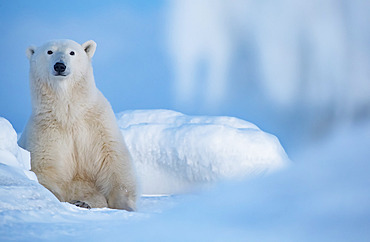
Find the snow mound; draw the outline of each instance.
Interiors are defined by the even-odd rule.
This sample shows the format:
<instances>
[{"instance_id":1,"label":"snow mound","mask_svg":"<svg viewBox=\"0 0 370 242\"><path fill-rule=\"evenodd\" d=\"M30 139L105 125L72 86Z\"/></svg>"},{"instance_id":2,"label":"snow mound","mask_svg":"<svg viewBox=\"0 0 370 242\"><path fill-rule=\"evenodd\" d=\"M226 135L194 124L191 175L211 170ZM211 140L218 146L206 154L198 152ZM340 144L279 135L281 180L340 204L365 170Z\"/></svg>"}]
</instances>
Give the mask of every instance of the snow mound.
<instances>
[{"instance_id":1,"label":"snow mound","mask_svg":"<svg viewBox=\"0 0 370 242\"><path fill-rule=\"evenodd\" d=\"M199 185L203 186L216 181L233 178L242 178L254 176L277 170L285 166L288 162L287 155L276 137L262 131L255 125L239 119L231 117L189 116L170 110L136 110L122 112L117 115L118 123L134 161L136 169L144 194L170 194L186 192Z\"/></svg>"},{"instance_id":2,"label":"snow mound","mask_svg":"<svg viewBox=\"0 0 370 242\"><path fill-rule=\"evenodd\" d=\"M29 178L36 181L37 179L34 173L29 171L31 167L30 166L30 153L18 146L17 141L17 135L14 129L7 119L3 119L5 118L0 117L0 164L3 164L17 168L21 171Z\"/></svg>"},{"instance_id":3,"label":"snow mound","mask_svg":"<svg viewBox=\"0 0 370 242\"><path fill-rule=\"evenodd\" d=\"M5 119L0 116L0 201L0 226L6 231L7 227L12 225L15 222L19 221L19 218L28 217L28 213L34 211L38 211L44 214L61 208L60 202L46 189L38 183L36 175L30 171L30 156L29 152L21 148L17 144L17 135L11 124Z\"/></svg>"}]
</instances>

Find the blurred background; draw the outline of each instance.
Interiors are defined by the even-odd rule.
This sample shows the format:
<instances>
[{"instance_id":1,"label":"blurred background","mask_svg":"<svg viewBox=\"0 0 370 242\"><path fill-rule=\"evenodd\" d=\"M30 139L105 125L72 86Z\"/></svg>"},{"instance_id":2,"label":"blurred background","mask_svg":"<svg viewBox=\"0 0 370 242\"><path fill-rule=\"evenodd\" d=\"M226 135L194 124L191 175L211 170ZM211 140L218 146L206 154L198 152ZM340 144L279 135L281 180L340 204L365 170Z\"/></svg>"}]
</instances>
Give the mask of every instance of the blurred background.
<instances>
[{"instance_id":1,"label":"blurred background","mask_svg":"<svg viewBox=\"0 0 370 242\"><path fill-rule=\"evenodd\" d=\"M289 155L307 145L319 142L339 128L357 126L370 121L370 1L356 0L318 0L306 1L292 0L266 1L238 0L184 0L66 1L10 1L0 0L0 116L7 118L18 132L22 132L31 110L28 78L29 64L24 52L29 45L38 46L51 39L72 39L81 43L93 38L98 46L93 61L96 84L110 102L116 113L128 109L172 109L190 115L223 115L234 116L254 123L262 129L277 136Z\"/></svg>"}]
</instances>

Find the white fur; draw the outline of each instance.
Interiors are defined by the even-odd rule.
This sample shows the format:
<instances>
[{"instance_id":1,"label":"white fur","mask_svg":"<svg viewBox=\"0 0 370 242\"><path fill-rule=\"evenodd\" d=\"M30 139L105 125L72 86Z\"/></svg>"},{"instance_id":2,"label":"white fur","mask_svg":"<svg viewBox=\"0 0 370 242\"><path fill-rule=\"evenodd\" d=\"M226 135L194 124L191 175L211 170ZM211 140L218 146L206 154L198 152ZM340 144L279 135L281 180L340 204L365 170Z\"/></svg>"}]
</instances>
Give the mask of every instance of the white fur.
<instances>
[{"instance_id":1,"label":"white fur","mask_svg":"<svg viewBox=\"0 0 370 242\"><path fill-rule=\"evenodd\" d=\"M111 106L95 85L91 61L96 48L96 43L91 40L81 45L71 40L55 40L47 43L37 48L32 46L27 49L26 53L30 61L30 78L32 113L19 144L31 152L31 170L35 172L40 183L50 190L60 201L69 202L76 200L84 202L93 207L106 207L130 210L134 210L136 206L136 180L134 174L132 161L117 125ZM66 65L65 76L57 76L54 70L55 62L62 62ZM72 50L75 55L70 55ZM52 54L47 53L52 50Z\"/></svg>"}]
</instances>

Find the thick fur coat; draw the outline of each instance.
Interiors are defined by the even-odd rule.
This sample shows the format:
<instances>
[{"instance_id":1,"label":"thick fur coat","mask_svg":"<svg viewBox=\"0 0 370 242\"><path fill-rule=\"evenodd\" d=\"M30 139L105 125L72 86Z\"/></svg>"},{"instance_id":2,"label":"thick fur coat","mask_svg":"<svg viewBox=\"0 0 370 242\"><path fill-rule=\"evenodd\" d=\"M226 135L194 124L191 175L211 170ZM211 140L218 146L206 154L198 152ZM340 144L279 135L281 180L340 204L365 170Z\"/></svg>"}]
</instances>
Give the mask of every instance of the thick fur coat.
<instances>
[{"instance_id":1,"label":"thick fur coat","mask_svg":"<svg viewBox=\"0 0 370 242\"><path fill-rule=\"evenodd\" d=\"M97 45L94 41L88 41L82 45L70 40L55 40L47 43L40 47L29 47L26 52L30 62L30 82L32 106L32 114L18 144L31 152L31 169L37 176L39 182L53 193L61 202L69 202L85 208L107 207L132 211L136 206L136 180L130 155L117 125L113 111L109 103L95 85L91 61Z\"/></svg>"}]
</instances>

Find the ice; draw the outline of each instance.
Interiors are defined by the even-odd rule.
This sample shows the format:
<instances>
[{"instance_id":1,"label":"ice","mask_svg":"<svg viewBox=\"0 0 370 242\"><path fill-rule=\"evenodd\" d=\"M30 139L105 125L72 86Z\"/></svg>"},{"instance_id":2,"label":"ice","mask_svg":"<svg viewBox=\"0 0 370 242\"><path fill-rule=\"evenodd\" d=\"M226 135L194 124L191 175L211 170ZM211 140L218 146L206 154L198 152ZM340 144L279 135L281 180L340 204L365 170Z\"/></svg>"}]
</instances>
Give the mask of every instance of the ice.
<instances>
[{"instance_id":1,"label":"ice","mask_svg":"<svg viewBox=\"0 0 370 242\"><path fill-rule=\"evenodd\" d=\"M276 137L262 131L254 124L232 117L189 116L170 110L136 110L123 112L117 115L118 123L134 161L136 169L144 194L170 194L183 193L201 185L206 185L220 180L250 177L274 171L282 168L289 163L287 155Z\"/></svg>"}]
</instances>

